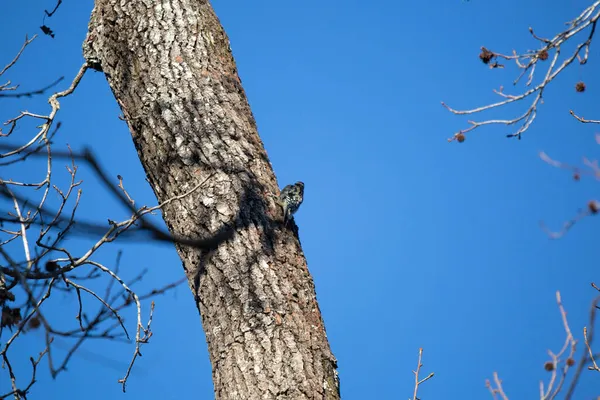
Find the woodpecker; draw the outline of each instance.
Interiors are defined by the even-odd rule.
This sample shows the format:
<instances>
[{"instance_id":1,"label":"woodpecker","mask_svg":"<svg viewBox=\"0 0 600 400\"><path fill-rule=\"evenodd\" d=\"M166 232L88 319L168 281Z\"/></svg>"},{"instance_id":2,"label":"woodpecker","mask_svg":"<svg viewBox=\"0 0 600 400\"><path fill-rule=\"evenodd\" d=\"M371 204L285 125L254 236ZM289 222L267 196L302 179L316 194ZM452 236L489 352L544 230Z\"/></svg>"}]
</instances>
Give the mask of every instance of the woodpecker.
<instances>
[{"instance_id":1,"label":"woodpecker","mask_svg":"<svg viewBox=\"0 0 600 400\"><path fill-rule=\"evenodd\" d=\"M281 192L280 197L280 202L284 212L284 227L292 216L298 209L303 202L304 188L304 182L299 181L294 184L285 186Z\"/></svg>"}]
</instances>

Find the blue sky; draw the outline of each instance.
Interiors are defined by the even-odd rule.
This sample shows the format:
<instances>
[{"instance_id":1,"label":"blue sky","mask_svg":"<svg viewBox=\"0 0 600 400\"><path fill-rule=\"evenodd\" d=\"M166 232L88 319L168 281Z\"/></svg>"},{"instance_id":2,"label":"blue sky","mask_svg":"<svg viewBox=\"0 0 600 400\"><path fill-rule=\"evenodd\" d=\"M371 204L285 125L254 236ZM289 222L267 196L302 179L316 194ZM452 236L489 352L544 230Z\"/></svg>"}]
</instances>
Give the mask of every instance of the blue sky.
<instances>
[{"instance_id":1,"label":"blue sky","mask_svg":"<svg viewBox=\"0 0 600 400\"><path fill-rule=\"evenodd\" d=\"M322 1L286 2L268 0L257 2L213 2L230 39L242 81L280 186L300 180L306 183L305 202L295 217L334 354L338 357L343 399L405 399L411 396L419 346L424 348L424 371L437 374L418 391L422 399L491 399L484 382L498 370L509 398L539 397L539 380L550 378L543 368L548 348L558 352L565 337L554 294L560 289L574 335L580 340L594 293L589 282L598 281L596 240L597 220L585 219L560 240L549 240L539 227L540 219L557 228L597 195L598 183L589 177L575 183L568 172L548 166L536 155L543 150L552 157L577 165L583 156L597 158L600 150L593 136L598 127L581 125L568 114L569 108L589 118L600 118L595 102L600 84L596 44L586 67L572 65L547 91L535 123L521 141L505 139L510 127L478 128L462 145L445 141L468 120L452 115L440 105L441 100L456 108L471 108L498 100L492 89L502 85L514 94L515 67L491 70L477 59L481 45L502 53L537 47L527 30L530 25L542 36L552 36L590 3L582 0L548 3L542 0L470 1ZM128 384L128 398L213 398L211 371L199 317L189 289L185 285L157 299L151 343L144 348ZM56 146L92 147L113 176L121 174L138 204L156 204L115 101L102 74L88 73L74 96L63 100L59 119L64 124L55 140ZM28 91L64 75L64 89L82 64L81 47L93 1L64 2L55 16L45 21L56 33L55 40L42 35L27 50L20 63L7 77ZM68 373L53 381L42 367L33 397L105 399L120 395L120 379L130 359L133 345L89 342L82 354L72 359ZM123 249L122 276L133 277L142 267L150 270L140 289L159 286L184 276L176 251L168 245L114 243L99 253L99 260L111 266L117 249ZM0 65L8 62L20 47L25 34L39 33L44 9L54 7L53 0L2 4ZM83 196L79 214L100 221L123 218L126 214L98 184L89 170L82 166ZM42 333L30 332L12 351L15 367L22 375L29 371L27 358L43 349ZM42 113L49 109L43 98L2 101L0 116L4 120L23 110ZM78 305L60 294L50 306L56 322L74 324ZM576 398L597 396L598 373L584 372ZM482 117L514 117L526 104ZM573 85L581 79L587 83L586 93L576 94ZM9 172L34 177L36 168ZM0 392L8 391L7 375L1 375ZM73 240L74 248L84 248L85 240ZM32 132L24 127L17 133L25 137ZM129 329L134 329L133 315L128 314ZM65 173L55 179L66 183Z\"/></svg>"}]
</instances>

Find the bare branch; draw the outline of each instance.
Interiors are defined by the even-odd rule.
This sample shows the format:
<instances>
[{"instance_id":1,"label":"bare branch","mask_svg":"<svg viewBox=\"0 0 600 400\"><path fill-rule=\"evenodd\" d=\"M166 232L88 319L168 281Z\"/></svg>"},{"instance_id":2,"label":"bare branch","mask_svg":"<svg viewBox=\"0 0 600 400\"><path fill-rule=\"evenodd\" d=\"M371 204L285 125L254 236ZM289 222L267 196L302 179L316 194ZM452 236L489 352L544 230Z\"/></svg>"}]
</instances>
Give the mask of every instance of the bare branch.
<instances>
[{"instance_id":1,"label":"bare branch","mask_svg":"<svg viewBox=\"0 0 600 400\"><path fill-rule=\"evenodd\" d=\"M585 157L583 158L583 162L586 168L582 168L570 165L566 163L552 159L544 152L540 152L539 155L541 159L550 165L559 168L570 170L573 174L573 179L579 181L582 175L593 175L596 179L600 180L600 167L597 160L590 160ZM563 236L577 223L584 218L597 214L600 209L600 202L593 200L589 200L585 209L580 210L575 217L564 223L562 228L558 231L554 231L548 228L544 222L540 222L540 226L550 238L557 239ZM597 140L600 144L600 135L597 135Z\"/></svg>"},{"instance_id":2,"label":"bare branch","mask_svg":"<svg viewBox=\"0 0 600 400\"><path fill-rule=\"evenodd\" d=\"M512 85L518 84L522 77L528 72L528 79L524 86L528 89L519 94L505 94L500 90L494 92L502 97L502 101L471 109L459 110L450 107L442 101L442 105L453 114L460 115L476 114L493 109L501 108L506 105L524 100L528 98L534 98L524 113L512 119L493 119L478 121L467 121L471 126L455 133L448 141L456 140L462 143L465 139L465 134L479 127L489 125L521 125L516 131L506 136L510 138L515 137L520 139L522 134L527 131L535 119L538 106L541 102L544 91L553 80L577 59L580 64L586 64L589 54L589 48L595 32L597 22L600 17L600 1L595 1L576 18L568 24L568 28L549 39L542 38L534 34L531 27L530 32L534 38L538 40L542 46L537 50L525 52L521 54L505 55L483 48L479 58L486 64L494 61L491 65L494 69L500 66L494 59L514 60L521 73ZM572 54L560 62L561 47L578 34L587 30L588 32L587 38L578 44ZM537 64L549 60L551 52L554 52L549 65L541 82L531 88Z\"/></svg>"},{"instance_id":3,"label":"bare branch","mask_svg":"<svg viewBox=\"0 0 600 400\"><path fill-rule=\"evenodd\" d=\"M576 119L581 122L584 123L600 124L600 120L592 120L584 119L584 118L577 115L571 110L570 109L570 114Z\"/></svg>"},{"instance_id":4,"label":"bare branch","mask_svg":"<svg viewBox=\"0 0 600 400\"><path fill-rule=\"evenodd\" d=\"M587 348L590 360L592 362L592 366L591 366L587 368L595 370L599 372L600 372L600 369L597 364L594 357L590 344L587 332L587 327L584 327L583 330L584 339L586 347Z\"/></svg>"},{"instance_id":5,"label":"bare branch","mask_svg":"<svg viewBox=\"0 0 600 400\"><path fill-rule=\"evenodd\" d=\"M493 384L488 380L486 380L486 386L490 392L494 400L498 399L499 398L503 400L508 400L508 398L504 392L502 385L502 381L499 378L498 374L495 371L493 374L493 379L494 383Z\"/></svg>"},{"instance_id":6,"label":"bare branch","mask_svg":"<svg viewBox=\"0 0 600 400\"><path fill-rule=\"evenodd\" d=\"M590 359L585 351L580 358L573 378L567 392L565 396L565 400L569 400L573 395L581 374L585 365L587 365L595 356ZM591 305L589 321L589 331L584 333L585 340L586 342L586 346L591 346L593 341L594 335L594 328L597 308L600 301L600 295L594 299ZM591 286L595 286L594 284ZM589 336L587 333L589 332Z\"/></svg>"},{"instance_id":7,"label":"bare branch","mask_svg":"<svg viewBox=\"0 0 600 400\"><path fill-rule=\"evenodd\" d=\"M558 354L548 351L549 354L552 360L552 375L545 392L543 388L543 382L540 382L540 391L543 395L541 400L554 399L561 390L567 375L569 368L575 364L573 357L574 357L576 350L576 341L571 332L567 318L567 314L562 303L560 292L556 291L556 298L566 334L565 342ZM558 381L556 385L557 374L559 367L559 363L564 360L560 358L566 353L567 349L570 349L568 356L561 370L561 374ZM550 361L546 364L546 368L548 371L548 368Z\"/></svg>"},{"instance_id":8,"label":"bare branch","mask_svg":"<svg viewBox=\"0 0 600 400\"><path fill-rule=\"evenodd\" d=\"M111 311L121 326L128 340L130 338L126 328L123 323L122 319L118 312L109 305L103 298L98 295L93 291L81 285L75 283L69 279L65 278L65 282L70 285L71 285L77 289L78 296L80 301L79 291L84 291L92 295L108 309ZM79 319L81 314L81 300L80 302L80 311L78 315Z\"/></svg>"},{"instance_id":9,"label":"bare branch","mask_svg":"<svg viewBox=\"0 0 600 400\"><path fill-rule=\"evenodd\" d=\"M556 398L561 391L567 378L568 372L576 363L574 359L577 343L572 334L567 317L567 313L562 303L560 292L556 291L556 299L566 335L565 341L562 347L558 353L547 351L551 359L544 364L544 369L552 374L546 386L542 380L540 383L540 400L551 400ZM495 371L493 377L493 384L490 380L486 380L486 386L494 399L509 400L502 386L502 382ZM571 383L571 385L565 399L569 399L573 391L579 377L582 367L587 361L584 353L584 357L580 361ZM591 342L591 334L589 340Z\"/></svg>"},{"instance_id":10,"label":"bare branch","mask_svg":"<svg viewBox=\"0 0 600 400\"><path fill-rule=\"evenodd\" d=\"M35 95L39 95L43 94L48 90L54 87L64 80L64 76L61 76L53 82L39 89L29 91L25 92L15 93L3 93L0 87L0 97L5 97L5 98L9 97L16 98L27 97L31 97ZM16 90L17 88L16 86L10 88L10 90Z\"/></svg>"},{"instance_id":11,"label":"bare branch","mask_svg":"<svg viewBox=\"0 0 600 400\"><path fill-rule=\"evenodd\" d=\"M421 384L430 379L434 376L434 373L431 373L423 379L419 380L419 374L420 370L423 365L421 361L422 361L423 348L419 348L419 354L417 367L415 372L414 370L413 373L415 376L415 383L413 396L412 400L420 400L417 396L418 389Z\"/></svg>"},{"instance_id":12,"label":"bare branch","mask_svg":"<svg viewBox=\"0 0 600 400\"><path fill-rule=\"evenodd\" d=\"M121 175L118 175L117 177L119 181L119 186L118 184L119 189L121 189L123 193L131 204L133 207L135 204L135 202L130 196L124 187L123 183L123 179Z\"/></svg>"},{"instance_id":13,"label":"bare branch","mask_svg":"<svg viewBox=\"0 0 600 400\"><path fill-rule=\"evenodd\" d=\"M33 42L37 37L37 35L34 35L30 40L26 35L25 40L25 41L21 48L17 54L13 59L13 60L6 65L0 72L0 76L1 76L13 66L14 66L19 59L22 54L27 46Z\"/></svg>"},{"instance_id":14,"label":"bare branch","mask_svg":"<svg viewBox=\"0 0 600 400\"><path fill-rule=\"evenodd\" d=\"M153 316L154 306L156 305L152 301L149 319L145 329L141 324L138 324L138 328L136 338L136 348L133 357L124 377L118 381L122 384L123 393L126 391L126 383L135 362L138 356L141 356L140 349L142 343L147 343L152 335L150 328ZM143 338L139 333L143 330L144 334ZM138 312L138 322L140 316Z\"/></svg>"},{"instance_id":15,"label":"bare branch","mask_svg":"<svg viewBox=\"0 0 600 400\"><path fill-rule=\"evenodd\" d=\"M25 397L35 379L24 388L18 382L10 363L10 348L23 332L43 328L45 350L51 375L55 376L65 370L70 359L87 339L125 340L129 338L126 325L120 313L126 308L134 306L137 313L135 350L124 377L120 381L125 391L125 385L143 344L148 342L152 334L150 329L154 307L152 302L149 320L145 327L142 323L142 300L164 293L188 279L186 278L138 294L132 286L140 282L146 271L127 281L118 275L119 257L116 267L112 269L92 259L100 247L128 232L142 229L166 240L171 237L157 226L146 221L144 217L175 201L181 200L203 186L212 175L203 181L190 184L191 189L154 207L144 206L135 209L133 199L125 189L121 176L117 187L104 171L88 149L81 153L54 151L50 140L60 125L55 119L60 108L59 99L73 93L87 70L87 65L83 65L68 88L49 97L50 111L47 115L25 111L5 122L8 129L0 134L0 139L10 136L26 118L42 121L33 134L17 145L0 144L2 165L14 164L33 157L45 159L44 178L34 182L0 177L0 199L9 200L13 210L6 210L0 218L0 257L5 258L0 265L0 306L3 314L1 331L3 327L16 328L7 341L0 346L0 356L9 372L12 389L6 396ZM74 228L85 229L91 227L75 218L82 192L79 187L82 182L77 180L77 160L84 160L107 187L132 213L132 217L120 222L109 221L108 225L95 225L96 230L89 229L88 235L94 235L95 239L88 250L76 256L61 243ZM44 314L47 300L55 290L72 295L77 304L77 327L58 330ZM65 166L70 178L69 187L63 188L53 183L53 159L70 159L70 165ZM63 360L56 360L52 350L55 335L75 341ZM82 292L89 294L99 302L99 310L90 316L88 304L83 303ZM9 253L7 245L19 239L23 247L22 256L16 257ZM102 279L107 283L104 295L87 285L88 281ZM45 204L51 190L58 196L58 208L53 210ZM38 92L11 94L11 97L27 96ZM221 237L216 237L202 243L214 244ZM29 189L34 190L35 197L24 195ZM23 48L13 62L2 71L9 69L22 53ZM14 307L5 303L18 300L19 304ZM6 84L0 90L12 90ZM39 361L33 364L35 373ZM64 281L65 287L55 284Z\"/></svg>"},{"instance_id":16,"label":"bare branch","mask_svg":"<svg viewBox=\"0 0 600 400\"><path fill-rule=\"evenodd\" d=\"M32 365L32 374L31 379L28 385L23 389L19 389L15 386L13 381L13 390L10 392L3 395L0 395L0 399L4 399L13 396L17 399L21 398L26 399L28 393L33 385L36 381L37 366L41 361L44 356L48 352L48 348L47 348L39 354L38 358L34 360L33 357L30 357L30 361ZM9 368L12 381L15 378L10 365L8 358L3 353L4 362Z\"/></svg>"}]
</instances>

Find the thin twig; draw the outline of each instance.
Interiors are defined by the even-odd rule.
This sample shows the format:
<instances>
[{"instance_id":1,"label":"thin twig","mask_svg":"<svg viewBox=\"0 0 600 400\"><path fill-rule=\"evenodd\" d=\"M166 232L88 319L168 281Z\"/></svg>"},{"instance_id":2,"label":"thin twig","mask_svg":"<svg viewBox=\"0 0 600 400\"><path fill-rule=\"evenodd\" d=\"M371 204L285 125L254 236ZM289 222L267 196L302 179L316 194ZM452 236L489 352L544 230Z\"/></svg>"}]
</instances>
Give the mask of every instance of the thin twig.
<instances>
[{"instance_id":1,"label":"thin twig","mask_svg":"<svg viewBox=\"0 0 600 400\"><path fill-rule=\"evenodd\" d=\"M589 357L592 363L592 366L588 367L590 369L595 370L600 372L600 369L597 364L594 357L588 338L587 331L587 327L584 327L583 330L584 339L586 347L588 351Z\"/></svg>"},{"instance_id":2,"label":"thin twig","mask_svg":"<svg viewBox=\"0 0 600 400\"><path fill-rule=\"evenodd\" d=\"M434 373L431 373L426 377L420 380L419 379L419 374L420 370L423 365L421 361L422 361L423 348L419 348L418 364L415 372L414 370L413 372L415 376L415 383L413 396L412 400L420 400L417 396L418 389L421 384L430 379L434 376Z\"/></svg>"},{"instance_id":3,"label":"thin twig","mask_svg":"<svg viewBox=\"0 0 600 400\"><path fill-rule=\"evenodd\" d=\"M580 377L584 367L590 360L588 357L587 353L584 352L581 356L576 369L575 373L567 391L564 398L566 400L570 400L574 393ZM585 337L589 346L591 346L593 341L594 336L594 332L596 313L597 308L600 301L600 296L597 296L592 302L590 310L589 323L588 322L589 330L585 333L589 333Z\"/></svg>"},{"instance_id":4,"label":"thin twig","mask_svg":"<svg viewBox=\"0 0 600 400\"><path fill-rule=\"evenodd\" d=\"M19 59L22 54L27 46L33 42L37 37L36 33L30 40L26 35L25 40L25 41L21 48L17 54L10 63L6 65L0 72L0 76L1 76L13 66L14 66Z\"/></svg>"},{"instance_id":5,"label":"thin twig","mask_svg":"<svg viewBox=\"0 0 600 400\"><path fill-rule=\"evenodd\" d=\"M600 120L592 120L586 119L582 117L577 115L571 110L570 109L570 114L576 119L581 122L584 123L600 124Z\"/></svg>"}]
</instances>

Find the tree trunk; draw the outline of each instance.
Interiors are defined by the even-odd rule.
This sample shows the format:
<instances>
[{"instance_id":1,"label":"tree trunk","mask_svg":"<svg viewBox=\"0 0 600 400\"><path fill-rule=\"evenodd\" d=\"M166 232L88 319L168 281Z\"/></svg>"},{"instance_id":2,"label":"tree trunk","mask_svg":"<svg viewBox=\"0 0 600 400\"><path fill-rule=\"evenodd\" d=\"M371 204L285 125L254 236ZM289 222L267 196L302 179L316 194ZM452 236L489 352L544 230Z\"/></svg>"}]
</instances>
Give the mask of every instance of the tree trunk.
<instances>
[{"instance_id":1,"label":"tree trunk","mask_svg":"<svg viewBox=\"0 0 600 400\"><path fill-rule=\"evenodd\" d=\"M103 71L128 123L139 157L159 202L184 194L201 182L205 182L198 190L165 206L162 214L172 236L192 240L205 240L229 232L225 240L209 248L180 243L176 246L202 318L212 365L216 399L340 399L336 361L329 347L313 284L298 238L295 224L282 225L282 210L276 202L279 189L239 78L227 37L210 4L203 0L140 1L96 0L83 52L90 66Z\"/></svg>"}]
</instances>

